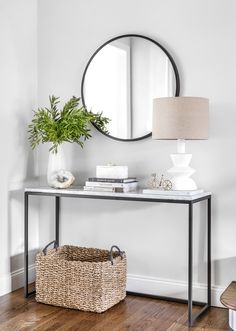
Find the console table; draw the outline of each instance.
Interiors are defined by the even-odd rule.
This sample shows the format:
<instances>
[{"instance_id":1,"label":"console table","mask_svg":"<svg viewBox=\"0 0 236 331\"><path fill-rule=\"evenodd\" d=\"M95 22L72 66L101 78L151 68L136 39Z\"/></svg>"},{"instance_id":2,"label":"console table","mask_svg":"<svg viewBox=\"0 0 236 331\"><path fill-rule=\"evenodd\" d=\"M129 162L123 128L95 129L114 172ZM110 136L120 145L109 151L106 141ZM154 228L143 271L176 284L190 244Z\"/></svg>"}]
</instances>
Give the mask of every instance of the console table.
<instances>
[{"instance_id":1,"label":"console table","mask_svg":"<svg viewBox=\"0 0 236 331\"><path fill-rule=\"evenodd\" d=\"M204 313L211 305L211 192L206 192L192 196L190 195L174 195L160 195L144 194L141 192L120 193L100 192L90 192L84 191L80 188L60 189L54 189L47 187L36 187L32 188L26 188L24 195L24 222L25 228L24 233L25 237L24 246L24 262L25 280L24 279L25 298L36 292L29 292L28 283L28 231L29 219L28 214L29 196L50 196L55 197L55 240L59 243L60 219L60 198L67 198L99 199L116 200L134 201L145 202L152 202L172 204L185 204L188 208L188 233L188 296L187 300L176 298L160 296L153 296L140 293L128 292L128 293L133 294L149 296L161 299L188 303L188 322L189 326L192 326L196 319ZM192 297L193 287L193 205L207 200L207 273L207 302L195 302ZM201 306L201 310L197 314L193 315L193 304Z\"/></svg>"}]
</instances>

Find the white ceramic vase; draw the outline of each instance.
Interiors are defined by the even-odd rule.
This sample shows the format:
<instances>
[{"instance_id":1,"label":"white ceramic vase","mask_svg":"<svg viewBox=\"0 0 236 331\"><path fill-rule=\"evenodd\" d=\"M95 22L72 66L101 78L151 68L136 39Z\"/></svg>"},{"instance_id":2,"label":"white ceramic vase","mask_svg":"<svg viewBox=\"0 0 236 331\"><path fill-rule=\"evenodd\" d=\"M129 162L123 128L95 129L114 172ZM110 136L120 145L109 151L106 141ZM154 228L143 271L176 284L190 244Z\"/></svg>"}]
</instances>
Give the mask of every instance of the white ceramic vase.
<instances>
[{"instance_id":1,"label":"white ceramic vase","mask_svg":"<svg viewBox=\"0 0 236 331\"><path fill-rule=\"evenodd\" d=\"M47 181L49 185L51 183L51 179L54 173L60 171L60 170L64 170L66 169L64 152L63 147L62 145L59 145L57 149L57 153L49 152L48 164L47 175Z\"/></svg>"}]
</instances>

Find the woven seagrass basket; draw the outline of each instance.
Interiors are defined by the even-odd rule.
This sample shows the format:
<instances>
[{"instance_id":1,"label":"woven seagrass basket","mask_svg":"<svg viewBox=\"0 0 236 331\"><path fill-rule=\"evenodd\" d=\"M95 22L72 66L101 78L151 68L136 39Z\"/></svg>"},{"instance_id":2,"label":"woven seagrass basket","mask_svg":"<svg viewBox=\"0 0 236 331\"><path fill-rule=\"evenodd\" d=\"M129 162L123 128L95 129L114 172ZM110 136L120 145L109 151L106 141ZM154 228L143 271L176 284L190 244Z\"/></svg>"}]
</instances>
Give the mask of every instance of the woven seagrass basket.
<instances>
[{"instance_id":1,"label":"woven seagrass basket","mask_svg":"<svg viewBox=\"0 0 236 331\"><path fill-rule=\"evenodd\" d=\"M125 298L126 294L126 257L124 252L121 252L117 246L112 246L111 251L92 248L88 248L66 245L58 248L55 241L46 246L41 253L37 254L36 261L36 301L47 304L100 313L105 311ZM54 249L47 250L48 246L54 242Z\"/></svg>"}]
</instances>

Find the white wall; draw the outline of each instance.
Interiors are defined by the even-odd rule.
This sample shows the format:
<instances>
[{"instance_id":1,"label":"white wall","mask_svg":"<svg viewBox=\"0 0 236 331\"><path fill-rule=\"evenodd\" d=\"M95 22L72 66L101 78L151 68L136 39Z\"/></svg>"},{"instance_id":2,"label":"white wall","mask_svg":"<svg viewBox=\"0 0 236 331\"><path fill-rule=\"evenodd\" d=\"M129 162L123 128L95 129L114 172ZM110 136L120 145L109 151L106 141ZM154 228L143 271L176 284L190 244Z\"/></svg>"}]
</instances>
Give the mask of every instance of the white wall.
<instances>
[{"instance_id":1,"label":"white wall","mask_svg":"<svg viewBox=\"0 0 236 331\"><path fill-rule=\"evenodd\" d=\"M36 0L0 0L0 38L1 42L0 63L0 139L1 161L1 178L0 195L1 199L0 216L0 295L8 292L22 284L23 274L23 188L30 181L35 179L35 162L32 151L30 152L27 140L27 124L31 117L31 110L36 104L37 77L36 72L37 45L36 40L37 4ZM30 213L32 222L30 233L30 248L33 249L38 246L37 215L37 202L33 202Z\"/></svg>"},{"instance_id":2,"label":"white wall","mask_svg":"<svg viewBox=\"0 0 236 331\"><path fill-rule=\"evenodd\" d=\"M235 13L236 7L235 1L212 0L146 1L116 1L102 0L98 1L58 0L40 0L39 5L39 104L45 105L49 94L54 93L61 97L63 101L73 95L80 95L80 84L83 71L88 60L97 47L112 37L127 33L137 33L149 36L163 44L173 56L180 71L182 95L201 96L210 98L210 112L211 128L209 141L190 141L187 147L193 154L192 166L198 169L195 178L201 188L213 191L213 283L216 288L214 294L218 294L231 280L236 278L236 250L235 239L236 225L235 221L236 209L235 198L236 194L235 173L236 158L234 152L236 145L235 123L236 119L235 83L236 71L235 61L236 55L235 33L236 29ZM167 294L165 285L172 292L181 292L181 287L186 280L187 242L187 210L182 206L157 205L145 203L80 200L65 200L62 205L62 243L71 243L89 246L108 247L113 243L118 243L128 253L129 288L141 290L145 284L151 293L159 292L159 287ZM146 140L132 143L124 143L111 140L92 129L93 138L86 143L83 151L77 146L66 146L69 165L77 178L77 182L82 184L88 176L94 175L96 164L105 164L110 161L120 164L128 164L131 175L136 175L143 183L149 174L157 171L161 173L170 167L169 153L175 151L175 142ZM196 229L201 238L196 237L195 282L202 283L206 279L200 275L206 264L200 261L205 255L205 225L196 218ZM41 210L41 221L40 242L43 246L52 236L52 226L47 235L49 219L48 214L49 203L44 200ZM41 158L40 168L43 177L46 170L47 148L43 147L40 152ZM201 273L196 271L199 263ZM199 211L203 217L205 209Z\"/></svg>"},{"instance_id":3,"label":"white wall","mask_svg":"<svg viewBox=\"0 0 236 331\"><path fill-rule=\"evenodd\" d=\"M45 106L49 94L60 96L63 101L73 95L80 95L80 84L83 71L88 60L97 47L112 37L127 33L137 33L149 36L163 44L172 54L180 71L182 95L204 96L210 98L211 125L210 140L188 142L188 150L194 154L192 164L197 170L195 178L199 186L213 192L213 282L217 295L236 275L235 217L236 213L235 194L235 136L236 104L234 94L236 71L235 17L236 3L232 0L212 0L146 1L124 0L116 1L40 0L38 6L38 104ZM175 294L183 295L185 288L187 252L187 213L184 207L131 202L80 200L64 200L62 204L62 242L89 246L108 247L115 242L126 250L128 255L129 289L146 290L152 293ZM5 238L11 229L10 224L21 224L17 232L21 234L17 239L14 248L9 248L1 259L1 275L10 273L9 256L22 252L22 196L19 192L14 200L8 200L8 190L15 173L19 187L23 187L27 168L27 179L34 177L32 153L28 169L26 162L29 150L26 140L25 125L30 116L30 110L34 104L36 92L36 74L35 70L36 48L36 6L34 1L1 1L1 31L8 31L9 37L3 40L3 48L7 53L0 63L1 69L5 74L0 76L1 106L2 144L6 153L2 167L5 174L1 190L3 205L1 209L1 245L5 246ZM95 174L95 166L111 161L120 164L128 164L131 175L136 175L143 184L150 173L164 171L170 167L169 153L175 150L175 142L146 140L132 143L122 143L109 139L92 129L93 138L86 143L84 150L75 145L66 146L68 166L76 175L78 183L82 184L88 176ZM53 200L42 198L40 212L40 247L53 238ZM200 261L205 256L204 223L197 220L205 212L203 207L196 215L196 235L201 235L201 239L196 238L195 267L200 264L200 272L206 265ZM47 146L40 146L39 151L39 165L42 183L45 178L47 163ZM205 280L195 268L195 281L201 284ZM30 236L34 248L37 244L37 236ZM15 202L14 208L8 206L9 201ZM15 24L9 25L9 16ZM10 55L13 46L15 56Z\"/></svg>"}]
</instances>

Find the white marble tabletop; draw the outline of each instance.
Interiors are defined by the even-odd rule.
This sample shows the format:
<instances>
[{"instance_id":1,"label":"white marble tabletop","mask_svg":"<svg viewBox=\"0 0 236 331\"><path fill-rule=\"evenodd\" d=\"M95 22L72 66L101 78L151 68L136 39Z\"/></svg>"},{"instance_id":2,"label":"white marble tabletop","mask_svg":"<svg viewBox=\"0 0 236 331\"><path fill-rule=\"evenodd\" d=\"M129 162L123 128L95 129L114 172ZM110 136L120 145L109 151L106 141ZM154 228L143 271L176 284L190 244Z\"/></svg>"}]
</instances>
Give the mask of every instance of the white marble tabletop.
<instances>
[{"instance_id":1,"label":"white marble tabletop","mask_svg":"<svg viewBox=\"0 0 236 331\"><path fill-rule=\"evenodd\" d=\"M66 189L56 189L46 186L39 187L29 187L25 188L25 192L34 194L35 193L43 194L48 195L54 195L59 194L63 196L72 195L78 196L95 197L106 197L117 198L126 200L127 199L155 200L171 200L192 201L197 200L211 195L211 192L203 192L198 194L192 195L179 195L149 194L143 193L141 189L139 190L126 193L102 192L84 191L82 187L73 187Z\"/></svg>"}]
</instances>

